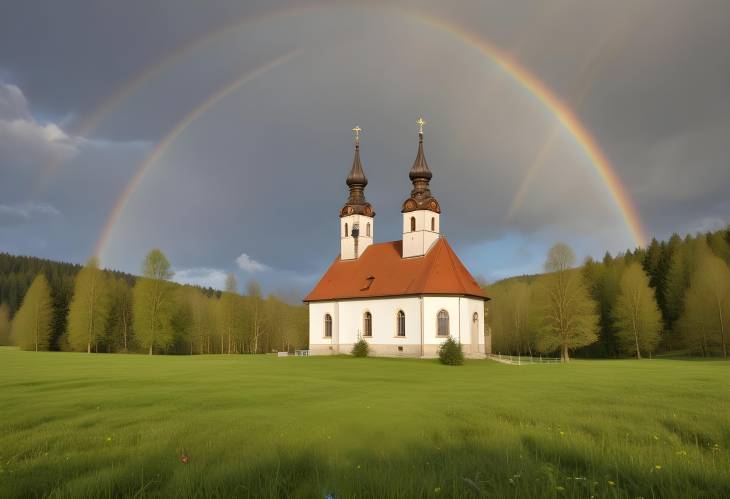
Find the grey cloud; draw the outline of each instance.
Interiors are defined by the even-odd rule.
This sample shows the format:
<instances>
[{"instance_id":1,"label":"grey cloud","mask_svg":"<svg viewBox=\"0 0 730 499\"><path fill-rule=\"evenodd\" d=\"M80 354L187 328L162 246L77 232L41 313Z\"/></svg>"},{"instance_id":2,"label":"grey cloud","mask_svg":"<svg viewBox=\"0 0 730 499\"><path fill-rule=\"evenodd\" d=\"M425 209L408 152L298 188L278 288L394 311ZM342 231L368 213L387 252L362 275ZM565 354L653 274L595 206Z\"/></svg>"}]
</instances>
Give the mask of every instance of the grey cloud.
<instances>
[{"instance_id":1,"label":"grey cloud","mask_svg":"<svg viewBox=\"0 0 730 499\"><path fill-rule=\"evenodd\" d=\"M443 229L471 269L489 276L540 266L541 252L558 238L573 244L580 255L623 250L633 245L612 199L578 142L563 127L547 159L532 180L523 204L509 220L506 211L556 120L534 96L464 39L394 10L371 8L367 2L267 18L194 50L137 88L84 139L56 117L78 115L77 125L127 81L183 43L232 20L287 4L213 2L109 3L79 1L42 5L26 1L13 3L0 21L0 74L18 85L0 92L0 193L8 206L21 205L39 167L50 158L65 158L47 190L37 200L64 212L41 230L0 234L1 241L50 240L44 255L84 261L113 205L149 149L121 142L131 138L155 143L202 101L248 68L254 68L297 47L302 55L246 85L191 124L147 172L131 198L109 245L108 264L136 272L147 249L160 245L179 269L236 270L241 247L272 270L256 274L269 288L292 296L291 288L306 288L338 252L337 211L347 195L344 180L352 158L350 130L356 122L363 127L362 157L370 183L366 193L376 210L375 236L380 241L400 238L400 205L410 189L407 173L416 151L414 119L422 113L426 119L426 153L435 176L431 187L443 206ZM722 1L652 0L622 4L599 2L405 2L410 9L463 26L508 51L569 105L590 130L638 205L649 232L659 237L730 217L725 187L730 183L728 136L730 129L730 32L725 26L730 6ZM31 38L19 27L31 23L45 36Z\"/></svg>"},{"instance_id":2,"label":"grey cloud","mask_svg":"<svg viewBox=\"0 0 730 499\"><path fill-rule=\"evenodd\" d=\"M16 225L31 222L40 219L45 219L58 216L61 212L51 205L40 203L26 203L18 205L10 205L0 204L0 226Z\"/></svg>"}]
</instances>

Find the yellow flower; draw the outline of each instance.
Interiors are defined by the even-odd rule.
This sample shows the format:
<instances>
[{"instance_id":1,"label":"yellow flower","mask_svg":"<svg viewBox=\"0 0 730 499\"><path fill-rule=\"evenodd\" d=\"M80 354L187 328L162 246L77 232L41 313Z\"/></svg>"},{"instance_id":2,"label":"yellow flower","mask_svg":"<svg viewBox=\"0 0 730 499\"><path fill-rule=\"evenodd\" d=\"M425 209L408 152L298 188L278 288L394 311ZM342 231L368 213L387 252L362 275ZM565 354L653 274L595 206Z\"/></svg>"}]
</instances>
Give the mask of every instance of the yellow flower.
<instances>
[{"instance_id":1,"label":"yellow flower","mask_svg":"<svg viewBox=\"0 0 730 499\"><path fill-rule=\"evenodd\" d=\"M656 466L655 464L655 469L657 470L661 470L662 468L662 466L657 464Z\"/></svg>"},{"instance_id":2,"label":"yellow flower","mask_svg":"<svg viewBox=\"0 0 730 499\"><path fill-rule=\"evenodd\" d=\"M113 441L112 440L112 438L113 437L110 436L106 437L106 441L109 442Z\"/></svg>"},{"instance_id":3,"label":"yellow flower","mask_svg":"<svg viewBox=\"0 0 730 499\"><path fill-rule=\"evenodd\" d=\"M608 485L610 486L614 486L615 484L615 482L610 480L608 480Z\"/></svg>"},{"instance_id":4,"label":"yellow flower","mask_svg":"<svg viewBox=\"0 0 730 499\"><path fill-rule=\"evenodd\" d=\"M564 436L566 434L562 431L559 432L560 436Z\"/></svg>"}]
</instances>

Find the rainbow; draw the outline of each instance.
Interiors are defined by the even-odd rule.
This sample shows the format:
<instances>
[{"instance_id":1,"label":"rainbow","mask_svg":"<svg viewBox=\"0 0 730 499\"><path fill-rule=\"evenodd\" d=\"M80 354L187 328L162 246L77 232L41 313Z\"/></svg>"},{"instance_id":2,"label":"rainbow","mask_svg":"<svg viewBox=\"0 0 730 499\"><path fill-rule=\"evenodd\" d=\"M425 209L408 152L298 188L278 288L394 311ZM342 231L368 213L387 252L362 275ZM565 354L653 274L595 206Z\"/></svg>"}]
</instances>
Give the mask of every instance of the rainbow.
<instances>
[{"instance_id":1,"label":"rainbow","mask_svg":"<svg viewBox=\"0 0 730 499\"><path fill-rule=\"evenodd\" d=\"M614 202L636 246L644 246L646 242L646 232L636 207L613 167L601 149L596 140L570 108L560 99L539 79L510 55L482 37L460 26L419 11L387 5L374 5L368 7L399 14L450 34L480 52L538 100L574 138L593 166ZM303 11L335 6L326 2L302 7L289 7L244 18L211 31L175 49L169 56L147 67L144 71L124 85L111 98L104 102L85 124L83 130L87 133L94 127L126 97L164 69L199 47L236 30L245 25L280 16L289 15ZM127 203L128 199L149 167L159 158L174 140L189 124L218 101L243 83L236 86L238 80L207 99L172 129L145 160L124 190L105 224L95 250L96 256L104 249L109 235ZM517 192L517 197L523 197L524 193ZM231 86L235 87L228 92L224 91Z\"/></svg>"},{"instance_id":2,"label":"rainbow","mask_svg":"<svg viewBox=\"0 0 730 499\"><path fill-rule=\"evenodd\" d=\"M157 161L180 134L199 117L221 100L242 86L278 66L284 63L301 51L297 49L275 59L250 71L245 72L233 81L209 96L182 118L154 148L136 170L134 174L117 200L104 226L93 253L96 258L100 257L116 224L133 193L148 170Z\"/></svg>"}]
</instances>

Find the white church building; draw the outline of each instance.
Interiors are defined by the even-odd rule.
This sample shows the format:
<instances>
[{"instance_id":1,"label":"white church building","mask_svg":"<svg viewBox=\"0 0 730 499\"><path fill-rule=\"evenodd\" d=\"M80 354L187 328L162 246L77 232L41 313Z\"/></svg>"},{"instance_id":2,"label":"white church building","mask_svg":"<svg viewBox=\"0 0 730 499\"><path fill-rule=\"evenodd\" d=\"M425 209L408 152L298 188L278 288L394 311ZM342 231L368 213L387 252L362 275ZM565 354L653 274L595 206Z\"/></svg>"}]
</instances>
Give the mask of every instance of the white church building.
<instances>
[{"instance_id":1,"label":"white church building","mask_svg":"<svg viewBox=\"0 0 730 499\"><path fill-rule=\"evenodd\" d=\"M419 140L417 156L409 174L413 187L402 206L402 240L374 243L374 211L363 193L368 182L360 161L359 127L355 127L355 147L353 164L346 181L350 195L340 212L340 253L311 292L303 300L309 304L309 347L311 355L348 354L360 337L369 343L371 355L383 356L435 357L440 345L450 336L459 341L466 357L482 357L491 351L491 337L485 334L484 307L487 297L441 233L441 207L430 191L431 172L426 161L423 146L423 120L419 119Z\"/></svg>"}]
</instances>

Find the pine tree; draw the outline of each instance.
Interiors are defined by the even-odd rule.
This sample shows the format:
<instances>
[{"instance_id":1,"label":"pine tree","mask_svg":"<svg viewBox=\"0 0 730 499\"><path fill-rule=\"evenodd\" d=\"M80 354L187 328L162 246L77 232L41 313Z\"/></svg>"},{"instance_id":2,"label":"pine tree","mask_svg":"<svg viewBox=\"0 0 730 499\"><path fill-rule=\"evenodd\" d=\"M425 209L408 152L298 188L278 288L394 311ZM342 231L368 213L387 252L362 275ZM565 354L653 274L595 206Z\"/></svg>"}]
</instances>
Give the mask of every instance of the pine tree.
<instances>
[{"instance_id":1,"label":"pine tree","mask_svg":"<svg viewBox=\"0 0 730 499\"><path fill-rule=\"evenodd\" d=\"M51 332L53 311L49 285L47 279L43 274L39 274L33 281L24 298L20 307L13 320L11 327L11 335L14 343L23 349L39 351L47 349Z\"/></svg>"},{"instance_id":2,"label":"pine tree","mask_svg":"<svg viewBox=\"0 0 730 499\"><path fill-rule=\"evenodd\" d=\"M154 249L148 254L143 265L143 277L138 279L133 291L133 322L136 338L140 345L148 350L149 355L153 354L156 348L163 349L170 345L174 338L171 320L174 310L173 295L174 287L169 281L173 274L170 268L170 263L160 250Z\"/></svg>"},{"instance_id":3,"label":"pine tree","mask_svg":"<svg viewBox=\"0 0 730 499\"><path fill-rule=\"evenodd\" d=\"M654 292L649 285L649 279L639 264L634 262L625 270L621 280L621 290L613 312L618 328L618 336L624 350L635 355L640 360L642 350L651 352L655 350L660 338L661 322L661 314L658 308Z\"/></svg>"},{"instance_id":4,"label":"pine tree","mask_svg":"<svg viewBox=\"0 0 730 499\"><path fill-rule=\"evenodd\" d=\"M684 312L686 291L689 285L689 276L688 251L685 245L675 251L672 256L667 275L665 294L665 314L666 331L674 335L676 321L682 316Z\"/></svg>"},{"instance_id":5,"label":"pine tree","mask_svg":"<svg viewBox=\"0 0 730 499\"><path fill-rule=\"evenodd\" d=\"M92 346L96 348L99 340L103 338L109 311L110 300L106 276L99 268L97 259L91 258L76 277L74 292L69 309L68 322L68 341L74 350L85 350L89 354L92 350Z\"/></svg>"}]
</instances>

